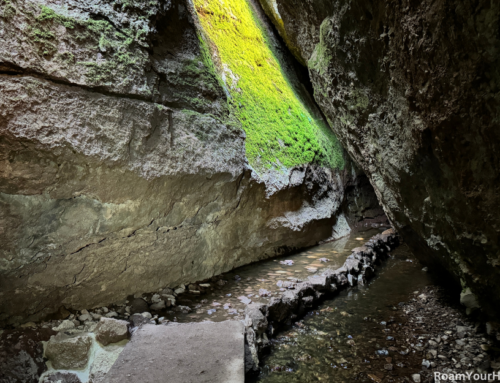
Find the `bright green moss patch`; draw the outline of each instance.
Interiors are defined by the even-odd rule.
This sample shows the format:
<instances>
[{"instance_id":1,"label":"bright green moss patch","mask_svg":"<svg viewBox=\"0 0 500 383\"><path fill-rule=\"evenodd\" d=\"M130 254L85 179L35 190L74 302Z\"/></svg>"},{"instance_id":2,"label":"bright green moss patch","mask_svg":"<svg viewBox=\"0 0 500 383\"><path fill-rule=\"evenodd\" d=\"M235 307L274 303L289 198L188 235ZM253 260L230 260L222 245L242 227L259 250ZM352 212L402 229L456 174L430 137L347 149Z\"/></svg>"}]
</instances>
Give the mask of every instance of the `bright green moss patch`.
<instances>
[{"instance_id":1,"label":"bright green moss patch","mask_svg":"<svg viewBox=\"0 0 500 383\"><path fill-rule=\"evenodd\" d=\"M295 93L268 41L267 36L246 0L194 0L202 26L217 49L222 66L220 70L222 78L231 96L230 105L234 113L241 122L247 134L246 145L247 156L251 165L258 171L272 168L291 167L302 164L314 163L334 168L343 168L344 164L341 146L331 130L319 119L315 119L310 112Z\"/></svg>"}]
</instances>

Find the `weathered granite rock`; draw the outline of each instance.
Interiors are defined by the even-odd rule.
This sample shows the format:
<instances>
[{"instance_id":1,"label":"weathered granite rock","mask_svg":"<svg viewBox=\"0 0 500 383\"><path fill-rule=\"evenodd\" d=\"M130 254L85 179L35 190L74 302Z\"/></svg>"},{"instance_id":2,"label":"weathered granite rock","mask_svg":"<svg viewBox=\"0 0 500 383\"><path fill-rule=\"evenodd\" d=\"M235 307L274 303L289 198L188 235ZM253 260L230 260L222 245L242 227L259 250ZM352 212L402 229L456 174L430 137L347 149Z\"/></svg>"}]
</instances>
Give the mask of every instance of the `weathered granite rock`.
<instances>
[{"instance_id":1,"label":"weathered granite rock","mask_svg":"<svg viewBox=\"0 0 500 383\"><path fill-rule=\"evenodd\" d=\"M66 335L63 333L58 333L58 335L51 337L46 346L45 355L51 362L55 369L77 369L77 370L85 368L89 359L89 352L92 342L92 338L88 335L78 335L74 336Z\"/></svg>"},{"instance_id":2,"label":"weathered granite rock","mask_svg":"<svg viewBox=\"0 0 500 383\"><path fill-rule=\"evenodd\" d=\"M469 287L477 295L483 309L496 316L499 312L500 304L499 253L498 234L500 230L498 179L500 168L498 158L500 138L498 89L500 81L499 44L500 3L494 2L424 0L419 2L384 0L369 1L319 0L260 0L297 59L308 66L316 100L353 159L366 173L391 221L420 258L427 263L448 269L464 287Z\"/></svg>"},{"instance_id":3,"label":"weathered granite rock","mask_svg":"<svg viewBox=\"0 0 500 383\"><path fill-rule=\"evenodd\" d=\"M99 322L95 330L96 340L105 346L111 343L116 343L122 340L127 339L129 335L129 331L128 327L129 323L125 321L102 317Z\"/></svg>"}]
</instances>

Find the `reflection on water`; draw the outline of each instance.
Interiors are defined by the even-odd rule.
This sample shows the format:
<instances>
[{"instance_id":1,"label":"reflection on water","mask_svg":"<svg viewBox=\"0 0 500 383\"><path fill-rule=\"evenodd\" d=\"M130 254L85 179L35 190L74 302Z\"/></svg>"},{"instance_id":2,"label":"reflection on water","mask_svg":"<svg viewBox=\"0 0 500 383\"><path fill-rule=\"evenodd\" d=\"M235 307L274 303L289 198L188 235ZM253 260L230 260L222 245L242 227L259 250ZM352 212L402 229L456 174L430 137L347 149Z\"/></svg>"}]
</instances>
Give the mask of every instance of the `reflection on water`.
<instances>
[{"instance_id":1,"label":"reflection on water","mask_svg":"<svg viewBox=\"0 0 500 383\"><path fill-rule=\"evenodd\" d=\"M188 322L199 321L208 319L215 322L231 319L243 319L244 310L249 301L267 303L272 296L281 295L284 288L277 285L277 281L287 281L297 279L302 280L315 273L327 268L335 269L342 266L347 256L351 254L352 249L362 245L370 238L387 228L376 228L362 232L358 232L342 239L316 246L296 254L272 259L245 266L223 275L223 279L226 283L222 285L216 282L211 282L207 294L197 295L189 293L182 294L177 300L177 304L190 307L191 311L186 313L170 310L166 310L158 314L169 320L175 320L179 322ZM292 263L283 261L293 261L292 265L280 263ZM265 296L259 296L260 289Z\"/></svg>"},{"instance_id":2,"label":"reflection on water","mask_svg":"<svg viewBox=\"0 0 500 383\"><path fill-rule=\"evenodd\" d=\"M327 301L287 331L281 333L273 342L271 353L264 361L264 368L258 380L263 383L301 383L322 381L326 382L379 381L380 369L372 369L373 359L384 359L383 363L391 363L398 368L391 372L392 379L398 376L409 376L410 372L406 367L412 355L402 355L395 345L391 335L396 329L387 328L384 321L396 314L399 302L407 300L409 294L431 283L430 278L410 252L406 245L402 245L392 253L392 257L379 269L378 274L367 286L360 286L343 291L334 299Z\"/></svg>"}]
</instances>

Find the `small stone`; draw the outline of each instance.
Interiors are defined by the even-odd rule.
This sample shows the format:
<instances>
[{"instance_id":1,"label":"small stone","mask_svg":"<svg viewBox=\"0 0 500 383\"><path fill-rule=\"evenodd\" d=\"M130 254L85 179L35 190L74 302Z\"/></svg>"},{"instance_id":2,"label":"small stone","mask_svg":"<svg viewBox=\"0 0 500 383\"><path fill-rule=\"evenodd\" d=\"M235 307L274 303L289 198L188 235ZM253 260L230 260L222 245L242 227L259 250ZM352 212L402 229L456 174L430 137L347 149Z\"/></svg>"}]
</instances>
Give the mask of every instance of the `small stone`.
<instances>
[{"instance_id":1,"label":"small stone","mask_svg":"<svg viewBox=\"0 0 500 383\"><path fill-rule=\"evenodd\" d=\"M128 322L122 320L118 320L104 317L102 317L99 322L97 326L95 331L96 335L96 339L105 346L111 343L116 343L120 341L128 338L129 331L128 330Z\"/></svg>"},{"instance_id":2,"label":"small stone","mask_svg":"<svg viewBox=\"0 0 500 383\"><path fill-rule=\"evenodd\" d=\"M385 370L392 371L393 369L393 365L391 364L385 364L384 367Z\"/></svg>"},{"instance_id":3,"label":"small stone","mask_svg":"<svg viewBox=\"0 0 500 383\"><path fill-rule=\"evenodd\" d=\"M159 319L158 317L158 323L161 324L168 324L170 321L164 317L160 317Z\"/></svg>"},{"instance_id":4,"label":"small stone","mask_svg":"<svg viewBox=\"0 0 500 383\"><path fill-rule=\"evenodd\" d=\"M244 296L241 296L237 298L242 302L242 303L247 305L251 303L252 302L248 297Z\"/></svg>"},{"instance_id":5,"label":"small stone","mask_svg":"<svg viewBox=\"0 0 500 383\"><path fill-rule=\"evenodd\" d=\"M204 284L199 284L200 287L206 289L210 288L211 286L211 284L209 283L202 283Z\"/></svg>"},{"instance_id":6,"label":"small stone","mask_svg":"<svg viewBox=\"0 0 500 383\"><path fill-rule=\"evenodd\" d=\"M21 328L25 328L36 327L36 324L33 322L29 322L25 323L19 326ZM56 329L55 331L57 331Z\"/></svg>"},{"instance_id":7,"label":"small stone","mask_svg":"<svg viewBox=\"0 0 500 383\"><path fill-rule=\"evenodd\" d=\"M161 298L159 294L154 294L151 298L151 302L154 303L159 303L161 300Z\"/></svg>"},{"instance_id":8,"label":"small stone","mask_svg":"<svg viewBox=\"0 0 500 383\"><path fill-rule=\"evenodd\" d=\"M136 298L132 300L130 307L130 313L133 314L137 313L141 313L148 310L148 305L146 301L144 299L140 298Z\"/></svg>"},{"instance_id":9,"label":"small stone","mask_svg":"<svg viewBox=\"0 0 500 383\"><path fill-rule=\"evenodd\" d=\"M108 318L116 317L119 315L114 311L111 311L104 316Z\"/></svg>"},{"instance_id":10,"label":"small stone","mask_svg":"<svg viewBox=\"0 0 500 383\"><path fill-rule=\"evenodd\" d=\"M415 374L411 375L413 382L418 383L422 382L421 381L421 377L420 374Z\"/></svg>"},{"instance_id":11,"label":"small stone","mask_svg":"<svg viewBox=\"0 0 500 383\"><path fill-rule=\"evenodd\" d=\"M85 322L90 321L92 320L92 316L87 312L86 314L83 314L78 317L78 320L81 322Z\"/></svg>"},{"instance_id":12,"label":"small stone","mask_svg":"<svg viewBox=\"0 0 500 383\"><path fill-rule=\"evenodd\" d=\"M261 289L263 288L259 289L259 296L263 297L270 296L271 296L271 292L265 289Z\"/></svg>"},{"instance_id":13,"label":"small stone","mask_svg":"<svg viewBox=\"0 0 500 383\"><path fill-rule=\"evenodd\" d=\"M428 359L432 359L436 358L437 354L437 351L433 349L429 349L431 350L428 350L426 356Z\"/></svg>"},{"instance_id":14,"label":"small stone","mask_svg":"<svg viewBox=\"0 0 500 383\"><path fill-rule=\"evenodd\" d=\"M175 294L179 295L185 293L186 289L185 291L185 288L179 287L178 289L177 287L174 291Z\"/></svg>"},{"instance_id":15,"label":"small stone","mask_svg":"<svg viewBox=\"0 0 500 383\"><path fill-rule=\"evenodd\" d=\"M52 328L52 330L57 331L64 331L75 328L75 323L69 320L64 320L59 326Z\"/></svg>"},{"instance_id":16,"label":"small stone","mask_svg":"<svg viewBox=\"0 0 500 383\"><path fill-rule=\"evenodd\" d=\"M185 306L180 305L175 308L175 311L187 314L188 313L192 311L191 307Z\"/></svg>"},{"instance_id":17,"label":"small stone","mask_svg":"<svg viewBox=\"0 0 500 383\"><path fill-rule=\"evenodd\" d=\"M162 310L166 308L165 302L161 300L157 303L155 303L149 306L150 309L154 311L158 311Z\"/></svg>"},{"instance_id":18,"label":"small stone","mask_svg":"<svg viewBox=\"0 0 500 383\"><path fill-rule=\"evenodd\" d=\"M173 295L174 292L173 291L171 288L163 288L165 289L161 290L161 294L168 295Z\"/></svg>"},{"instance_id":19,"label":"small stone","mask_svg":"<svg viewBox=\"0 0 500 383\"><path fill-rule=\"evenodd\" d=\"M280 261L280 264L292 266L291 265L295 264L294 263L294 261L290 260L286 260L284 261Z\"/></svg>"},{"instance_id":20,"label":"small stone","mask_svg":"<svg viewBox=\"0 0 500 383\"><path fill-rule=\"evenodd\" d=\"M220 286L222 286L226 284L228 282L225 280L221 279L217 281L217 284Z\"/></svg>"},{"instance_id":21,"label":"small stone","mask_svg":"<svg viewBox=\"0 0 500 383\"><path fill-rule=\"evenodd\" d=\"M62 372L56 371L48 374L43 377L40 381L40 383L81 383L81 381L76 374L68 372Z\"/></svg>"}]
</instances>

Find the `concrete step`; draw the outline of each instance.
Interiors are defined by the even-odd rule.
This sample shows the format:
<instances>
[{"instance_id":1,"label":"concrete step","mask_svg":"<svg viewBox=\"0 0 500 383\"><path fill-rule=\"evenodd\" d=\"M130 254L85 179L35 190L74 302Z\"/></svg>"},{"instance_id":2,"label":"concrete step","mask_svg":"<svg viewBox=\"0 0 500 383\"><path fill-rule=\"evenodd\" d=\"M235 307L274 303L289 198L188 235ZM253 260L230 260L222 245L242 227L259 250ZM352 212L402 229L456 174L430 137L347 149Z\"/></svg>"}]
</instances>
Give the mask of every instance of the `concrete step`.
<instances>
[{"instance_id":1,"label":"concrete step","mask_svg":"<svg viewBox=\"0 0 500 383\"><path fill-rule=\"evenodd\" d=\"M106 376L105 383L236 383L244 383L244 325L239 321L225 321L216 323L208 322L181 324L155 325L146 325L136 331L123 351Z\"/></svg>"}]
</instances>

